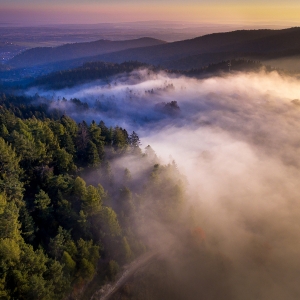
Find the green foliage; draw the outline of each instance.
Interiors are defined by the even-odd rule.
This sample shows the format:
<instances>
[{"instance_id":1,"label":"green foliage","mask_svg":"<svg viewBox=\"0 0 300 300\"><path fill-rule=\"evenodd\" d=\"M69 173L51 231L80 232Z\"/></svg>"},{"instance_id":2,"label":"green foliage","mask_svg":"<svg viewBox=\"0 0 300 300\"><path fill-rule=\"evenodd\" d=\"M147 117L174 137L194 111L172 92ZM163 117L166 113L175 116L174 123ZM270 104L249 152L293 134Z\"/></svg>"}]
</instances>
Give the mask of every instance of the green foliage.
<instances>
[{"instance_id":1,"label":"green foliage","mask_svg":"<svg viewBox=\"0 0 300 300\"><path fill-rule=\"evenodd\" d=\"M75 166L73 162L73 155L68 153L65 149L58 149L54 154L54 162L56 169L58 173L66 173L75 169Z\"/></svg>"},{"instance_id":2,"label":"green foliage","mask_svg":"<svg viewBox=\"0 0 300 300\"><path fill-rule=\"evenodd\" d=\"M20 204L22 198L23 184L20 182L19 177L21 174L21 169L19 165L20 160L17 156L11 145L5 142L3 138L0 137L0 193L5 193L9 201L13 199Z\"/></svg>"},{"instance_id":3,"label":"green foliage","mask_svg":"<svg viewBox=\"0 0 300 300\"><path fill-rule=\"evenodd\" d=\"M87 160L88 166L93 167L97 167L100 163L99 152L98 154L97 146L91 141L90 140L87 144Z\"/></svg>"},{"instance_id":4,"label":"green foliage","mask_svg":"<svg viewBox=\"0 0 300 300\"><path fill-rule=\"evenodd\" d=\"M3 278L0 278L0 299L7 300L9 300L10 299L9 292L6 288L5 285L6 283L5 282L6 278L5 277L1 277Z\"/></svg>"},{"instance_id":5,"label":"green foliage","mask_svg":"<svg viewBox=\"0 0 300 300\"><path fill-rule=\"evenodd\" d=\"M0 190L0 299L64 299L70 291L74 291L93 278L101 265L105 269L98 273L113 280L119 271L119 266L131 260L146 249L144 238L140 234L136 224L147 224L148 230L152 229L148 217L155 217L160 222L171 224L179 220L185 196L184 181L175 164L165 166L157 164L158 159L150 146L146 147L145 154L141 151L139 138L135 131L129 136L126 130L118 126L109 128L101 121L98 126L94 121L89 125L84 121L78 124L67 116L56 112L54 117L49 114L47 107L36 107L18 103L27 99L10 96L0 98ZM140 163L138 172L144 176L136 176L136 166L131 166L130 162L120 171L114 163L129 154L134 161ZM74 105L84 106L79 99L72 99ZM102 264L99 264L100 254L103 258Z\"/></svg>"},{"instance_id":6,"label":"green foliage","mask_svg":"<svg viewBox=\"0 0 300 300\"><path fill-rule=\"evenodd\" d=\"M76 263L72 258L70 254L66 251L64 251L62 257L61 261L64 267L63 268L64 271L67 275L72 276L74 275L76 268Z\"/></svg>"},{"instance_id":7,"label":"green foliage","mask_svg":"<svg viewBox=\"0 0 300 300\"><path fill-rule=\"evenodd\" d=\"M93 241L92 240L88 241L84 241L83 239L79 239L77 243L78 254L79 258L83 259L84 258L89 260L92 264L96 264L100 256L99 255L99 246L97 246L93 245Z\"/></svg>"},{"instance_id":8,"label":"green foliage","mask_svg":"<svg viewBox=\"0 0 300 300\"><path fill-rule=\"evenodd\" d=\"M17 240L20 238L20 233L19 228L20 230L20 225L18 220L19 214L19 210L16 205L12 202L8 202L5 206L3 212L0 216L0 238L9 238Z\"/></svg>"},{"instance_id":9,"label":"green foliage","mask_svg":"<svg viewBox=\"0 0 300 300\"><path fill-rule=\"evenodd\" d=\"M121 128L122 127L116 127L113 132L112 143L113 145L115 150L123 151L127 149L128 143L128 134L126 130Z\"/></svg>"},{"instance_id":10,"label":"green foliage","mask_svg":"<svg viewBox=\"0 0 300 300\"><path fill-rule=\"evenodd\" d=\"M35 225L33 219L28 210L24 205L20 210L19 219L21 223L21 229L22 237L23 237L25 241L30 243L33 242L33 241L35 237Z\"/></svg>"},{"instance_id":11,"label":"green foliage","mask_svg":"<svg viewBox=\"0 0 300 300\"><path fill-rule=\"evenodd\" d=\"M82 178L78 177L77 177L74 182L74 195L80 199L83 199L86 195L86 184L84 180Z\"/></svg>"},{"instance_id":12,"label":"green foliage","mask_svg":"<svg viewBox=\"0 0 300 300\"><path fill-rule=\"evenodd\" d=\"M56 259L60 259L63 253L64 249L65 241L65 237L64 235L61 227L59 227L59 231L57 235L54 238L50 239L49 247L50 249L50 254Z\"/></svg>"},{"instance_id":13,"label":"green foliage","mask_svg":"<svg viewBox=\"0 0 300 300\"><path fill-rule=\"evenodd\" d=\"M0 239L0 258L3 264L3 262L4 262L10 266L13 266L19 261L20 257L20 253L21 251L18 244L14 239L10 238L3 238L5 239Z\"/></svg>"},{"instance_id":14,"label":"green foliage","mask_svg":"<svg viewBox=\"0 0 300 300\"><path fill-rule=\"evenodd\" d=\"M100 62L94 62L92 63L86 63L82 66L71 70L67 70L54 73L40 78L36 80L35 84L44 85L57 89L64 88L67 86L73 86L77 84L102 78L106 79L108 77L119 73L130 72L137 68L141 67L145 67L147 65L137 62L125 62L121 64L110 63Z\"/></svg>"},{"instance_id":15,"label":"green foliage","mask_svg":"<svg viewBox=\"0 0 300 300\"><path fill-rule=\"evenodd\" d=\"M100 211L101 207L101 196L98 189L91 185L89 185L86 190L86 192L83 198L82 197L83 202L82 203L82 207L83 211L89 214L94 214Z\"/></svg>"},{"instance_id":16,"label":"green foliage","mask_svg":"<svg viewBox=\"0 0 300 300\"><path fill-rule=\"evenodd\" d=\"M78 253L77 257L79 262L78 274L81 278L85 280L89 280L92 279L93 275L95 274L95 270L97 262L100 256L99 253L99 246L95 246L92 241L84 241L83 239L79 239L77 243Z\"/></svg>"},{"instance_id":17,"label":"green foliage","mask_svg":"<svg viewBox=\"0 0 300 300\"><path fill-rule=\"evenodd\" d=\"M48 194L43 191L44 190L40 190L40 191L35 197L34 204L35 202L35 208L41 211L42 211L46 210L51 203L51 199L49 198Z\"/></svg>"},{"instance_id":18,"label":"green foliage","mask_svg":"<svg viewBox=\"0 0 300 300\"><path fill-rule=\"evenodd\" d=\"M89 129L89 134L91 141L96 147L98 155L100 162L104 157L104 139L105 139L101 134L101 129L99 126L98 127L94 121L93 121L90 126Z\"/></svg>"},{"instance_id":19,"label":"green foliage","mask_svg":"<svg viewBox=\"0 0 300 300\"><path fill-rule=\"evenodd\" d=\"M108 269L107 273L108 277L110 280L114 280L116 276L119 271L119 266L117 262L113 260L110 260L108 265Z\"/></svg>"},{"instance_id":20,"label":"green foliage","mask_svg":"<svg viewBox=\"0 0 300 300\"><path fill-rule=\"evenodd\" d=\"M3 214L6 206L7 202L5 195L1 194L0 195L0 215Z\"/></svg>"},{"instance_id":21,"label":"green foliage","mask_svg":"<svg viewBox=\"0 0 300 300\"><path fill-rule=\"evenodd\" d=\"M59 281L62 277L62 269L61 265L57 262L52 263L41 250L34 251L32 247L21 242L18 242L12 239L1 239L0 242L1 270L5 270L5 275L2 279L2 285L6 287L2 294L10 295L14 298L21 299L53 299L54 295L60 296L61 298L62 292L58 293Z\"/></svg>"},{"instance_id":22,"label":"green foliage","mask_svg":"<svg viewBox=\"0 0 300 300\"><path fill-rule=\"evenodd\" d=\"M105 233L106 234L113 237L121 235L121 229L118 221L117 216L113 209L109 207L106 207L104 206L101 211L101 215L100 213L101 219L101 228Z\"/></svg>"},{"instance_id":23,"label":"green foliage","mask_svg":"<svg viewBox=\"0 0 300 300\"><path fill-rule=\"evenodd\" d=\"M67 133L73 138L75 138L77 133L78 129L77 125L75 121L69 117L65 115L63 115L60 120L61 123L64 127Z\"/></svg>"},{"instance_id":24,"label":"green foliage","mask_svg":"<svg viewBox=\"0 0 300 300\"><path fill-rule=\"evenodd\" d=\"M4 138L7 138L9 134L7 127L6 128L5 124L1 124L0 131L0 136Z\"/></svg>"},{"instance_id":25,"label":"green foliage","mask_svg":"<svg viewBox=\"0 0 300 300\"><path fill-rule=\"evenodd\" d=\"M80 277L85 279L86 280L91 280L95 272L95 268L92 263L90 263L87 259L83 258L80 262L79 269L79 273Z\"/></svg>"}]
</instances>

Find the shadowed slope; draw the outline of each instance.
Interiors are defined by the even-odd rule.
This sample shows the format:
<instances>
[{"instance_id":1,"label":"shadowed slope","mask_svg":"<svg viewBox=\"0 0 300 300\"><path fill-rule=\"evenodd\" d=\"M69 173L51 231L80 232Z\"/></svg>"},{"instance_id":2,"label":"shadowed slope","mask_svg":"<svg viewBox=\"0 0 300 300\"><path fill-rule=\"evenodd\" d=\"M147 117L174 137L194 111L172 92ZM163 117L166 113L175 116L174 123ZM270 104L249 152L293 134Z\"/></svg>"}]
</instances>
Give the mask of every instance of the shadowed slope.
<instances>
[{"instance_id":1,"label":"shadowed slope","mask_svg":"<svg viewBox=\"0 0 300 300\"><path fill-rule=\"evenodd\" d=\"M145 37L145 38L136 39L132 40L118 41L100 40L92 42L85 43L81 43L67 44L57 47L40 47L27 50L11 59L9 62L9 64L15 67L25 67L37 65L41 65L56 62L75 59L77 58L93 56L101 54L123 50L125 49L143 47L163 44L166 42L159 40Z\"/></svg>"}]
</instances>

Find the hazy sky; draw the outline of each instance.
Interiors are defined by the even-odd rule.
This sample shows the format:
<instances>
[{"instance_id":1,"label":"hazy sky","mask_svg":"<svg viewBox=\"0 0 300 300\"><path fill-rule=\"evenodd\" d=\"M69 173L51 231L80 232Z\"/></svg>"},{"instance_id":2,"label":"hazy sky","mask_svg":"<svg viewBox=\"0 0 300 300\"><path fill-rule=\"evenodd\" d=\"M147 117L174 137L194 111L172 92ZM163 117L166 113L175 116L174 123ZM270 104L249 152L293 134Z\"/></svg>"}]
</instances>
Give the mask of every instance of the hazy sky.
<instances>
[{"instance_id":1,"label":"hazy sky","mask_svg":"<svg viewBox=\"0 0 300 300\"><path fill-rule=\"evenodd\" d=\"M248 24L254 23L265 24L297 25L300 20L300 1L292 0L281 1L277 0L198 0L111 0L8 0L0 0L0 23L17 23L21 24L48 23L98 23L107 22L159 20L170 21L188 21L200 23L215 23Z\"/></svg>"}]
</instances>

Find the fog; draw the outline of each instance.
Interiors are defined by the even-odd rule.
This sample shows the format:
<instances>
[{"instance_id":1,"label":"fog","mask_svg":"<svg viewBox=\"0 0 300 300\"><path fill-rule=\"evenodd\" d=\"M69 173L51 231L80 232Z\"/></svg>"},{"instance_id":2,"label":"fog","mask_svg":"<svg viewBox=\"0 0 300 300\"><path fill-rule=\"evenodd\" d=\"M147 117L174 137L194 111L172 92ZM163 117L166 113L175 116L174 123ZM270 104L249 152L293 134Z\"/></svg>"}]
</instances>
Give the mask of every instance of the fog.
<instances>
[{"instance_id":1,"label":"fog","mask_svg":"<svg viewBox=\"0 0 300 300\"><path fill-rule=\"evenodd\" d=\"M141 140L143 148L150 144L162 161L167 163L174 158L179 169L187 178L187 207L192 207L195 226L201 227L205 233L205 238L198 247L207 254L200 259L201 271L197 281L181 263L171 255L167 257L179 284L189 286L191 277L197 282L190 287L191 294L184 299L287 299L298 299L300 295L299 279L300 261L299 255L300 247L299 233L300 229L300 190L299 186L300 170L299 160L300 154L300 96L300 79L280 75L276 72L266 73L263 69L258 73L228 73L221 76L200 80L162 73L156 74L147 70L140 70L128 75L121 75L108 82L99 81L74 88L57 91L38 91L41 96L51 99L76 98L89 104L90 110L78 112L69 102L55 101L52 106L64 109L73 117L79 121L86 118L97 121L104 120L107 125L118 125L137 132ZM186 246L181 240L172 239L172 247L178 247L180 253L184 253ZM162 236L153 238L156 248L170 233L162 232ZM34 89L27 93L34 94L38 90ZM211 293L216 288L220 293ZM222 262L216 261L217 256ZM214 258L206 253L212 253ZM184 261L183 255L179 260Z\"/></svg>"}]
</instances>

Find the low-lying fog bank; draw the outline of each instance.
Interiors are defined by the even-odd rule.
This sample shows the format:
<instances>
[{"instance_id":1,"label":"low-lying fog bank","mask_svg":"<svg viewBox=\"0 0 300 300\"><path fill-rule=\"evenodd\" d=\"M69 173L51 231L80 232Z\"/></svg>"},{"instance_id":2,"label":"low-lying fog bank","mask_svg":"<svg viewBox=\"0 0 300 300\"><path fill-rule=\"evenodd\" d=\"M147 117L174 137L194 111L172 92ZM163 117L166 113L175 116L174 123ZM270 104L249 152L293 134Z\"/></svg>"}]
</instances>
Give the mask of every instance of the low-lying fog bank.
<instances>
[{"instance_id":1,"label":"low-lying fog bank","mask_svg":"<svg viewBox=\"0 0 300 300\"><path fill-rule=\"evenodd\" d=\"M52 107L60 108L79 121L85 119L98 121L103 120L108 125L118 125L137 132L144 148L149 144L164 161L175 160L181 172L188 178L188 205L193 207L195 226L201 227L205 234L201 247L213 253L219 253L231 267L213 270L215 263L203 263L202 276L199 280L199 285L204 284L205 273L210 279L210 286L201 290L201 296L206 299L218 299L211 296L205 297L207 290L219 285L220 273L224 273L225 290L230 290L230 299L298 299L300 295L299 279L300 261L299 257L300 245L300 190L299 186L300 170L300 117L300 80L290 77L283 77L275 72L267 74L263 71L259 73L234 73L202 80L171 76L164 73L155 74L147 70L135 71L129 76L118 76L109 82L95 82L74 88L57 91L38 91L34 89L27 92L32 95L37 92L48 99L61 99L52 103ZM180 269L181 264L176 263L178 258L171 255L165 258L172 264L174 274L181 274L181 284L187 284L184 278L190 271ZM70 101L62 101L63 97L67 99L76 98L88 103L90 108L86 111L78 110ZM184 248L180 240L177 240L178 248Z\"/></svg>"}]
</instances>

